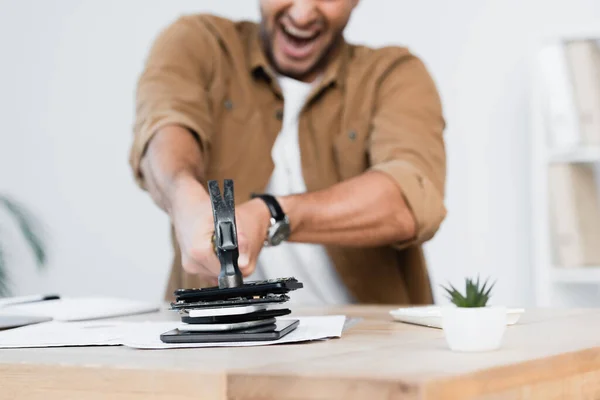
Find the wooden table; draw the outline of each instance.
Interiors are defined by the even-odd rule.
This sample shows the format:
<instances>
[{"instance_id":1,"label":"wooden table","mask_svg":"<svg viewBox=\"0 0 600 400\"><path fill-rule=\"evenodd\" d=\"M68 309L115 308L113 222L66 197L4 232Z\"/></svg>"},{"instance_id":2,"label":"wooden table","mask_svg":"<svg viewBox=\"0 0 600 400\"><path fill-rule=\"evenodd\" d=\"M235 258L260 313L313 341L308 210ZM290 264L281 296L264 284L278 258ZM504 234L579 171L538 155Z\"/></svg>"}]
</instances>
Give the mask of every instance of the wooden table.
<instances>
[{"instance_id":1,"label":"wooden table","mask_svg":"<svg viewBox=\"0 0 600 400\"><path fill-rule=\"evenodd\" d=\"M508 327L502 350L486 353L455 353L448 350L441 330L393 322L388 314L389 307L361 307L302 310L298 315L339 314L363 318L339 339L300 344L237 348L218 348L163 350L137 350L124 347L103 347L0 350L0 399L6 399L227 399L453 399L600 399L600 309L527 310L517 325ZM172 318L172 315L156 313L152 318ZM148 315L133 318L149 319Z\"/></svg>"}]
</instances>

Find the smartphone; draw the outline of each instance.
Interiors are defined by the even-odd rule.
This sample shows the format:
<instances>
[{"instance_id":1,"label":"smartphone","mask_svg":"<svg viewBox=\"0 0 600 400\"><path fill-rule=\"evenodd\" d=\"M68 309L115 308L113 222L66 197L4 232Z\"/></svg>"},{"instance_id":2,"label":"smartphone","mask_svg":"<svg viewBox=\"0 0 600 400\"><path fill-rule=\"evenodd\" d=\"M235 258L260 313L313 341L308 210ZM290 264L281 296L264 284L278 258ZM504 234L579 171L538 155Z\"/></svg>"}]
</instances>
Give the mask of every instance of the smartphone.
<instances>
[{"instance_id":1,"label":"smartphone","mask_svg":"<svg viewBox=\"0 0 600 400\"><path fill-rule=\"evenodd\" d=\"M191 302L181 301L171 302L171 309L209 308L228 307L237 306L241 306L263 304L271 304L284 303L289 300L289 296L282 294L277 295L273 294L262 297L242 298L234 298L223 300L204 300Z\"/></svg>"},{"instance_id":2,"label":"smartphone","mask_svg":"<svg viewBox=\"0 0 600 400\"><path fill-rule=\"evenodd\" d=\"M213 308L193 309L189 309L181 310L182 315L190 317L201 317L224 316L240 315L253 313L259 311L263 311L267 309L268 305L266 304L258 304L256 305L239 306L231 307L217 307Z\"/></svg>"},{"instance_id":3,"label":"smartphone","mask_svg":"<svg viewBox=\"0 0 600 400\"><path fill-rule=\"evenodd\" d=\"M250 321L231 323L223 323L201 324L191 324L181 323L177 329L181 331L210 332L218 332L227 331L240 330L257 327L259 326L273 324L277 321L273 316L272 318L269 318L260 320Z\"/></svg>"},{"instance_id":4,"label":"smartphone","mask_svg":"<svg viewBox=\"0 0 600 400\"><path fill-rule=\"evenodd\" d=\"M206 343L229 342L264 341L268 341L279 340L297 328L299 324L299 320L286 320L282 321L278 321L274 324L261 327L252 328L247 330L223 332L204 332L182 331L175 329L164 333L160 335L161 341L165 343Z\"/></svg>"},{"instance_id":5,"label":"smartphone","mask_svg":"<svg viewBox=\"0 0 600 400\"><path fill-rule=\"evenodd\" d=\"M177 302L189 302L208 301L225 300L233 298L244 298L263 297L269 295L281 295L303 287L303 284L298 281L294 278L283 278L271 280L246 282L240 286L232 288L228 288L210 287L198 289L179 289L174 292Z\"/></svg>"},{"instance_id":6,"label":"smartphone","mask_svg":"<svg viewBox=\"0 0 600 400\"><path fill-rule=\"evenodd\" d=\"M272 310L260 310L246 314L224 315L219 315L195 317L190 313L190 315L182 315L181 320L183 323L192 324L207 324L230 323L235 323L260 320L268 318L278 317L290 314L292 310L288 309L274 309ZM189 311L195 311L194 309Z\"/></svg>"}]
</instances>

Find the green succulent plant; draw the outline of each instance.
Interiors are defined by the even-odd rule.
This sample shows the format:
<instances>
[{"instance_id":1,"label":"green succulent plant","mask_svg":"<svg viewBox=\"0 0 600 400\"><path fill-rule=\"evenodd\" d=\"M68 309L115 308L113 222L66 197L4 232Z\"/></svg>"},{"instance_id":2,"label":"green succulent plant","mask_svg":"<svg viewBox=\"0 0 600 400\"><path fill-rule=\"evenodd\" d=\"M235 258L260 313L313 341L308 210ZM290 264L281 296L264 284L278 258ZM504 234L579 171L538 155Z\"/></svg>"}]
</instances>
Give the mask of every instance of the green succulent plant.
<instances>
[{"instance_id":1,"label":"green succulent plant","mask_svg":"<svg viewBox=\"0 0 600 400\"><path fill-rule=\"evenodd\" d=\"M21 233L33 254L38 268L42 268L46 265L47 255L45 245L41 235L41 227L37 221L25 207L7 196L0 194L0 206L6 209L10 215L14 218ZM5 250L0 240L0 297L6 296L10 294L7 259Z\"/></svg>"},{"instance_id":2,"label":"green succulent plant","mask_svg":"<svg viewBox=\"0 0 600 400\"><path fill-rule=\"evenodd\" d=\"M488 286L489 279L484 282L483 285L480 285L480 280L478 275L476 282L470 278L466 278L465 283L465 293L464 295L453 286L450 283L448 287L442 285L443 289L448 293L449 300L458 307L468 308L485 307L491 295L490 296L491 291L495 284L495 282Z\"/></svg>"}]
</instances>

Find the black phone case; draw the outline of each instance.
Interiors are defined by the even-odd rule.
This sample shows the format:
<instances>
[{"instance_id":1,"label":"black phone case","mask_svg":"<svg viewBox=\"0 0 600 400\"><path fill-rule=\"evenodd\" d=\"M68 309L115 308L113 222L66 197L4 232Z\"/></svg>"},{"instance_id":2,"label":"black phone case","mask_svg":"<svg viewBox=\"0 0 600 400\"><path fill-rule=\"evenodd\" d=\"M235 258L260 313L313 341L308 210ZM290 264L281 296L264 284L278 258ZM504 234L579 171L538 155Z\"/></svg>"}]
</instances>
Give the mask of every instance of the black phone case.
<instances>
[{"instance_id":1,"label":"black phone case","mask_svg":"<svg viewBox=\"0 0 600 400\"><path fill-rule=\"evenodd\" d=\"M228 288L211 287L196 289L179 289L174 292L177 302L190 302L207 301L224 300L234 298L241 298L262 297L271 294L285 294L289 292L303 287L303 284L299 282L294 278L284 278L272 280L247 282L238 287Z\"/></svg>"},{"instance_id":2,"label":"black phone case","mask_svg":"<svg viewBox=\"0 0 600 400\"><path fill-rule=\"evenodd\" d=\"M287 315L291 313L291 309L276 309L274 310L261 310L246 314L236 315L211 316L199 317L182 316L181 319L183 323L194 324L208 324L231 323L254 321L259 320Z\"/></svg>"},{"instance_id":3,"label":"black phone case","mask_svg":"<svg viewBox=\"0 0 600 400\"><path fill-rule=\"evenodd\" d=\"M165 343L206 343L229 342L264 341L278 340L296 329L299 324L299 320L288 320L284 321L278 321L270 326L260 327L250 329L242 331L235 331L219 333L191 332L183 332L176 329L166 332L160 335L160 339ZM264 331L259 329L263 327Z\"/></svg>"}]
</instances>

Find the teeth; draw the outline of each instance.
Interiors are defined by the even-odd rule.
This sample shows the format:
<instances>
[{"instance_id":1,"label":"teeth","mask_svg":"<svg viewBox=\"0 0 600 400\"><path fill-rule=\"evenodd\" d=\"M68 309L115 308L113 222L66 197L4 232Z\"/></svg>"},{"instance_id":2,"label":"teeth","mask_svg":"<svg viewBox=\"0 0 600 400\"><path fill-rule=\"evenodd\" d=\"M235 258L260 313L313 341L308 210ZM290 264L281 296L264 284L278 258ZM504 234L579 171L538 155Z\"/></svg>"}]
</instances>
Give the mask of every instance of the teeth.
<instances>
[{"instance_id":1,"label":"teeth","mask_svg":"<svg viewBox=\"0 0 600 400\"><path fill-rule=\"evenodd\" d=\"M306 31L290 26L282 25L285 32L301 39L310 39L316 36L314 31Z\"/></svg>"}]
</instances>

